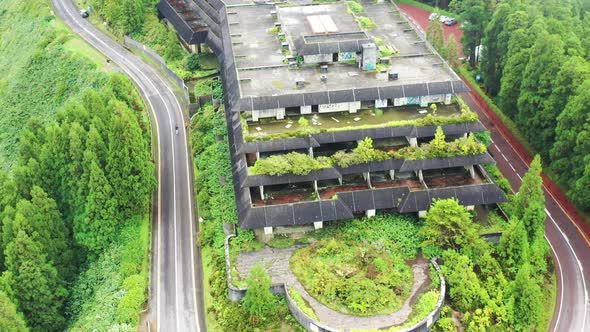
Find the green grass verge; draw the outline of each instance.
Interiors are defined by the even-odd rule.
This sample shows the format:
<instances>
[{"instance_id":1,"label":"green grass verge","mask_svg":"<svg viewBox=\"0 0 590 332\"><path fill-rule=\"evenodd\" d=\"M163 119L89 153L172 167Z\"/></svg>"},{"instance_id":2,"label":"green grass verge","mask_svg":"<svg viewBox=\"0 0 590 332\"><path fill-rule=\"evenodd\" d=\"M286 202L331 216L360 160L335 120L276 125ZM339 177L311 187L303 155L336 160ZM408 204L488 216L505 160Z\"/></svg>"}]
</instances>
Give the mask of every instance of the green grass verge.
<instances>
[{"instance_id":1,"label":"green grass verge","mask_svg":"<svg viewBox=\"0 0 590 332\"><path fill-rule=\"evenodd\" d=\"M207 246L201 247L201 252L203 272L203 285L204 303L209 304L213 303L213 299L211 293L211 285L210 287L212 273L213 275L211 260L212 260L211 253L211 248ZM206 307L205 313L206 323L208 330L213 331L222 331L222 329L217 322L213 314Z\"/></svg>"},{"instance_id":2,"label":"green grass verge","mask_svg":"<svg viewBox=\"0 0 590 332\"><path fill-rule=\"evenodd\" d=\"M7 171L16 160L18 138L21 131L31 117L35 116L48 123L54 120L56 112L70 99L78 97L87 89L99 89L107 80L100 70L107 62L95 51L85 46L84 42L66 28L64 24L51 14L50 2L43 0L35 0L25 1L7 0L0 2L0 84L0 108L2 112L0 119L0 168Z\"/></svg>"},{"instance_id":3,"label":"green grass verge","mask_svg":"<svg viewBox=\"0 0 590 332\"><path fill-rule=\"evenodd\" d=\"M538 326L538 331L548 331L553 317L557 299L557 283L555 270L551 275L549 280L546 283L543 288L544 292L544 299L545 303L542 318Z\"/></svg>"},{"instance_id":4,"label":"green grass verge","mask_svg":"<svg viewBox=\"0 0 590 332\"><path fill-rule=\"evenodd\" d=\"M313 319L317 321L319 320L315 312L307 302L301 295L298 291L291 287L289 287L288 290L289 294L300 310L308 316Z\"/></svg>"},{"instance_id":5,"label":"green grass verge","mask_svg":"<svg viewBox=\"0 0 590 332\"><path fill-rule=\"evenodd\" d=\"M70 287L71 296L67 305L67 314L71 317L68 331L135 331L139 320L139 314L147 300L147 293L149 270L149 254L150 218L146 216L129 221L128 225L123 228L118 239L114 242L101 254L97 260L88 264L83 271Z\"/></svg>"},{"instance_id":6,"label":"green grass verge","mask_svg":"<svg viewBox=\"0 0 590 332\"><path fill-rule=\"evenodd\" d=\"M451 17L458 18L458 15L449 11L436 7L431 6L414 0L394 0L395 3L398 4L400 3L409 5L423 9L430 12L436 12L442 15Z\"/></svg>"}]
</instances>

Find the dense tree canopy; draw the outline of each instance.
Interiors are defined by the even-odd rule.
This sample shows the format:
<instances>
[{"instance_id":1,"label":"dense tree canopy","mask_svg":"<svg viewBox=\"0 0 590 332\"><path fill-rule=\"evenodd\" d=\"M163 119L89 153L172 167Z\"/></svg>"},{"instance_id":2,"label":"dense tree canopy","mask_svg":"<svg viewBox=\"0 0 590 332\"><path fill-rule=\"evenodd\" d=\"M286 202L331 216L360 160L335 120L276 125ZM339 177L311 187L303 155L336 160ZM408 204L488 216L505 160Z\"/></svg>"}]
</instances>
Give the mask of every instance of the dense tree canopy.
<instances>
[{"instance_id":1,"label":"dense tree canopy","mask_svg":"<svg viewBox=\"0 0 590 332\"><path fill-rule=\"evenodd\" d=\"M491 16L489 23L485 23L484 35L482 39L483 51L480 68L487 92L496 99L504 112L515 121L518 127L552 170L557 181L566 187L568 196L582 209L590 210L590 191L584 190L590 182L587 169L590 160L587 139L583 139L590 124L590 118L586 116L590 111L588 99L588 86L581 88L590 77L590 4L584 0L506 0L495 4L492 0L487 8ZM466 15L465 5L476 0L454 0L451 6ZM471 37L471 25L465 33Z\"/></svg>"},{"instance_id":2,"label":"dense tree canopy","mask_svg":"<svg viewBox=\"0 0 590 332\"><path fill-rule=\"evenodd\" d=\"M1 283L0 289L24 316L28 327L36 331L60 331L66 328L64 309L68 296L67 286L72 282L81 262L96 259L119 235L119 231L134 218L148 214L151 194L156 185L150 153L150 137L142 103L132 84L121 75L113 74L105 87L98 91L90 90L80 99L72 101L57 116L57 121L46 125L33 118L21 135L19 157L10 175L0 173L0 215L2 223L0 234L0 251L4 259L0 260Z\"/></svg>"},{"instance_id":3,"label":"dense tree canopy","mask_svg":"<svg viewBox=\"0 0 590 332\"><path fill-rule=\"evenodd\" d=\"M519 193L511 204L512 213L508 227L502 236L499 245L492 245L478 236L478 225L471 221L472 216L461 206L451 199L435 201L428 213L423 231L427 244L435 243L446 247L442 255L443 264L442 269L449 288L450 306L460 313L461 321L468 331L530 331L539 329L545 300L542 289L547 283L550 257L547 243L543 236L545 198L543 197L540 159L537 155L524 178ZM443 318L442 323L448 322Z\"/></svg>"}]
</instances>

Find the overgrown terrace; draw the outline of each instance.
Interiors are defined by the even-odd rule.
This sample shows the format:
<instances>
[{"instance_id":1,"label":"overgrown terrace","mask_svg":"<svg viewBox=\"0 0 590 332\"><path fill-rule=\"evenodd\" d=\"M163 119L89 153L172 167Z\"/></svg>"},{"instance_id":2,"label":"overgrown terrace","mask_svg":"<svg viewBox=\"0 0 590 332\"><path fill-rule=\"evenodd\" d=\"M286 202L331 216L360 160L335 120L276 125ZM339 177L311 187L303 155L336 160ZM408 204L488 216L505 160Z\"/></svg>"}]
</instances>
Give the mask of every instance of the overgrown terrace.
<instances>
[{"instance_id":1,"label":"overgrown terrace","mask_svg":"<svg viewBox=\"0 0 590 332\"><path fill-rule=\"evenodd\" d=\"M369 178L361 174L345 175L341 181L337 179L316 181L318 188L316 193L313 182L268 186L264 186L264 200L260 194L260 187L250 187L253 207L297 203L299 202L334 199L338 193L375 189L402 187L408 187L410 191L415 191L483 184L490 182L477 166L472 177L469 171L462 167L444 169L423 171L423 177L424 181L420 181L415 172L407 172L395 175L393 180L388 172L379 172L369 173Z\"/></svg>"},{"instance_id":2,"label":"overgrown terrace","mask_svg":"<svg viewBox=\"0 0 590 332\"><path fill-rule=\"evenodd\" d=\"M477 117L470 112L462 112L459 104L454 103L449 105L439 104L435 112L430 107L410 106L379 108L365 108L353 113L344 112L322 113L315 112L311 114L301 115L298 110L287 109L285 118L281 120L271 119L261 119L257 122L253 122L246 112L243 123L246 142L298 137L304 137L314 133L364 129L410 125L420 126L433 124L460 123L477 121ZM306 119L301 122L301 118Z\"/></svg>"}]
</instances>

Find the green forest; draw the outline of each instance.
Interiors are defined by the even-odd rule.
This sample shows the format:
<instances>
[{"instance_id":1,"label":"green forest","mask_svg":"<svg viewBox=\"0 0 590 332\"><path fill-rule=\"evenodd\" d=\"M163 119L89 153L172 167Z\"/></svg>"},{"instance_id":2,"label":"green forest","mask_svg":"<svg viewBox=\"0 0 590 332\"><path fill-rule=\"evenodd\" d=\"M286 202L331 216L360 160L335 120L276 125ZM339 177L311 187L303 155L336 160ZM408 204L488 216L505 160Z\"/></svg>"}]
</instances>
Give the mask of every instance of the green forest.
<instances>
[{"instance_id":1,"label":"green forest","mask_svg":"<svg viewBox=\"0 0 590 332\"><path fill-rule=\"evenodd\" d=\"M143 103L130 81L122 75L109 72L111 68L102 56L87 46L50 13L49 3L43 0L0 2L0 68L4 74L0 81L0 106L2 110L0 151L0 258L0 331L72 331L107 330L132 331L136 329L147 295L151 199L156 183L151 155L151 132Z\"/></svg>"},{"instance_id":2,"label":"green forest","mask_svg":"<svg viewBox=\"0 0 590 332\"><path fill-rule=\"evenodd\" d=\"M496 1L474 0L453 0L448 8L459 13L464 30L463 45L465 54L471 56L470 65L475 66L475 46L483 45L480 62L474 72L481 73L485 90L506 115L514 122L524 137L541 156L554 180L564 187L569 198L582 210L590 210L590 149L590 47L590 0L510 0Z\"/></svg>"},{"instance_id":3,"label":"green forest","mask_svg":"<svg viewBox=\"0 0 590 332\"><path fill-rule=\"evenodd\" d=\"M511 203L504 205L509 217L509 222L497 246L482 239L478 233L479 226L474 223L472 215L454 200L442 200L434 202L425 219L425 225L421 232L425 239L422 245L433 245L445 249L440 256L443 262L442 270L448 285L449 299L433 331L454 332L453 310L467 331L546 331L552 315L552 274L553 268L549 253L549 246L544 238L545 202L542 186L540 157L536 156L524 178L518 195L511 197Z\"/></svg>"}]
</instances>

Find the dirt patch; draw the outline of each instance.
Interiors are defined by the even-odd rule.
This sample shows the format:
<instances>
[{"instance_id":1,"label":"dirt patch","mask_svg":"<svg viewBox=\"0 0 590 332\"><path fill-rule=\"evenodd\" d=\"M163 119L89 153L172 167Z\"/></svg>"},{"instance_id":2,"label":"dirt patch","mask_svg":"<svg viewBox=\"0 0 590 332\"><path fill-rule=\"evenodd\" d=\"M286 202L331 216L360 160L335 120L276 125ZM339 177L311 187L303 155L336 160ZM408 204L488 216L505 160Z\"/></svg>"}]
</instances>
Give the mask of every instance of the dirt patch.
<instances>
[{"instance_id":1,"label":"dirt patch","mask_svg":"<svg viewBox=\"0 0 590 332\"><path fill-rule=\"evenodd\" d=\"M330 199L336 194L342 192L356 191L363 190L367 190L369 189L367 185L345 185L343 186L330 187L320 191L320 195L321 199Z\"/></svg>"}]
</instances>

